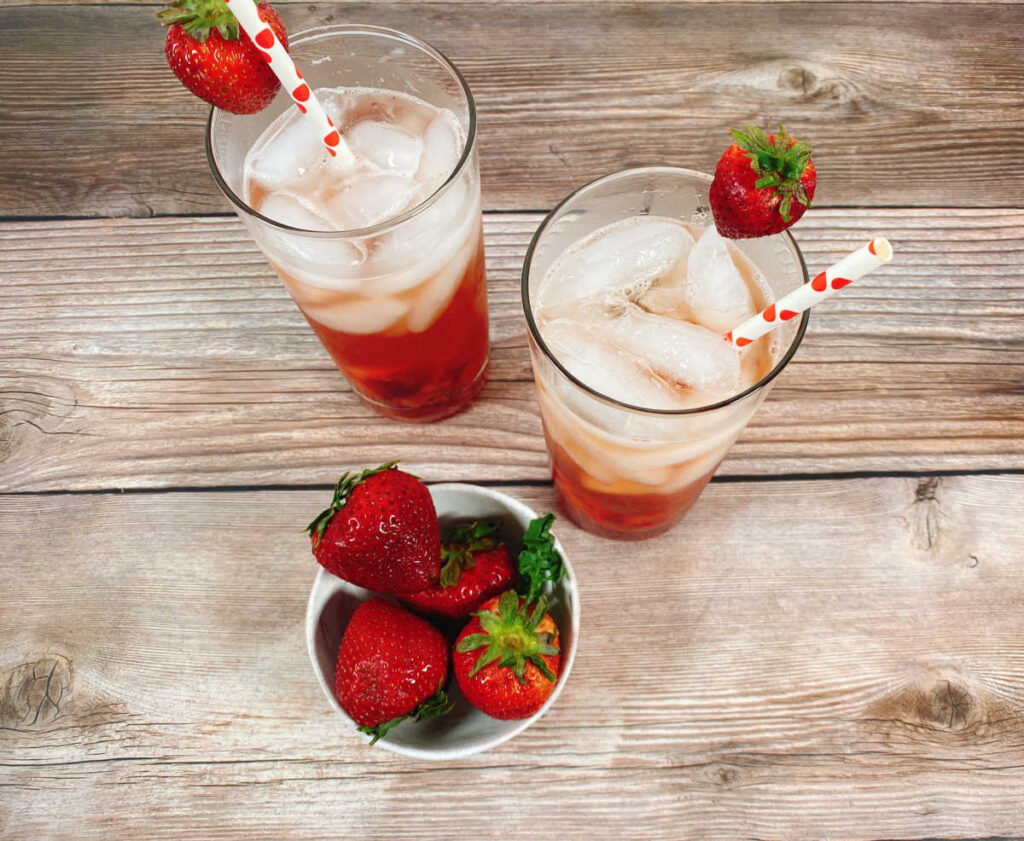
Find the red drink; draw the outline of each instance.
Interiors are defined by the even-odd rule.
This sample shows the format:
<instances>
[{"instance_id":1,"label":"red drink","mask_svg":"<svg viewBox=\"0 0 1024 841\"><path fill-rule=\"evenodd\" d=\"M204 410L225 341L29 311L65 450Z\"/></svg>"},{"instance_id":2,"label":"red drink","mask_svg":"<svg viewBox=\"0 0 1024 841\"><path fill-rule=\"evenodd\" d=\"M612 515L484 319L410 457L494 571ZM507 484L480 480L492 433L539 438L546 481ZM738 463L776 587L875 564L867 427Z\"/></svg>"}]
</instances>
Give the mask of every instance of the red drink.
<instances>
[{"instance_id":1,"label":"red drink","mask_svg":"<svg viewBox=\"0 0 1024 841\"><path fill-rule=\"evenodd\" d=\"M615 538L643 539L663 533L669 525L681 519L696 501L719 465L714 465L707 473L680 489L664 493L636 487L634 493L608 492L596 489L593 481L572 458L545 430L546 439L555 487L561 504L575 523L590 532L601 536Z\"/></svg>"},{"instance_id":2,"label":"red drink","mask_svg":"<svg viewBox=\"0 0 1024 841\"><path fill-rule=\"evenodd\" d=\"M368 335L339 331L321 323L304 311L307 319L326 349L362 399L383 415L407 420L430 421L451 415L472 401L483 385L488 356L488 325L483 242L480 230L469 264L460 278L453 297L434 322L423 332L412 332L404 321L382 332ZM335 306L343 307L348 303L341 292Z\"/></svg>"}]
</instances>

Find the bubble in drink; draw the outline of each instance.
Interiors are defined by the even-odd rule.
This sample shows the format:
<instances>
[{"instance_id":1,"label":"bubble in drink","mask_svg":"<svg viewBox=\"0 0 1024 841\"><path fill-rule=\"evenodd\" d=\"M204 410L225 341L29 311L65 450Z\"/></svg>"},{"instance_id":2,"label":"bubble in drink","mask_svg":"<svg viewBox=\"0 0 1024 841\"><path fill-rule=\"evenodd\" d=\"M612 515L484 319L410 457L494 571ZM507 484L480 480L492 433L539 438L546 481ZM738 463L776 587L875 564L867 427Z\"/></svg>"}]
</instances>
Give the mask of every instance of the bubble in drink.
<instances>
[{"instance_id":1,"label":"bubble in drink","mask_svg":"<svg viewBox=\"0 0 1024 841\"><path fill-rule=\"evenodd\" d=\"M693 243L692 235L682 226L671 221L641 217L608 227L572 246L547 275L538 292L540 306L548 308L564 307L582 302L608 304L620 299L640 297L652 283L682 261Z\"/></svg>"}]
</instances>

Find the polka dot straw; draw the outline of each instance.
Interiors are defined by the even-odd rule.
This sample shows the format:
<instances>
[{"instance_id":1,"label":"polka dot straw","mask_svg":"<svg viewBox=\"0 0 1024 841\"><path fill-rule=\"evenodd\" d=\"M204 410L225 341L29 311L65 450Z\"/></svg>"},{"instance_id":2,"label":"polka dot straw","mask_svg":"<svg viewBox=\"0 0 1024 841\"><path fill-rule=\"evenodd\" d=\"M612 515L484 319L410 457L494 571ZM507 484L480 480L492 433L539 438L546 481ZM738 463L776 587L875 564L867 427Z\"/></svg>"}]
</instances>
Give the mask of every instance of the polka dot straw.
<instances>
[{"instance_id":1,"label":"polka dot straw","mask_svg":"<svg viewBox=\"0 0 1024 841\"><path fill-rule=\"evenodd\" d=\"M875 238L867 244L848 255L806 283L777 301L726 334L725 338L738 348L748 345L761 336L789 320L890 260L894 251L886 238Z\"/></svg>"},{"instance_id":2,"label":"polka dot straw","mask_svg":"<svg viewBox=\"0 0 1024 841\"><path fill-rule=\"evenodd\" d=\"M224 0L245 34L250 38L292 99L293 103L306 118L312 130L316 131L330 155L342 166L351 166L355 159L349 148L318 100L302 77L291 58L272 30L259 16L256 3L251 0Z\"/></svg>"}]
</instances>

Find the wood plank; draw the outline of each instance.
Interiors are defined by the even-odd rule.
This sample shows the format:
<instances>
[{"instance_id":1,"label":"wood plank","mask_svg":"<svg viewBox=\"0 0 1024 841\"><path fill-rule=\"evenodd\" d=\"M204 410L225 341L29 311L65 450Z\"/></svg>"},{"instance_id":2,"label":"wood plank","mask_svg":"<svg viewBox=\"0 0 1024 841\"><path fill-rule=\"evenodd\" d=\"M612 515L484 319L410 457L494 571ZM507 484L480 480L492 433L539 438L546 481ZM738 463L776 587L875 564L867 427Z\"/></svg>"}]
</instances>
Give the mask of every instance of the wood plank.
<instances>
[{"instance_id":1,"label":"wood plank","mask_svg":"<svg viewBox=\"0 0 1024 841\"><path fill-rule=\"evenodd\" d=\"M5 547L5 580L0 592L0 687L13 687L0 715L0 832L7 838L382 838L451 839L474 823L481 838L534 836L596 839L877 838L1017 837L1024 823L1024 659L1022 640L1024 476L713 484L685 523L672 535L629 547L628 576L616 545L557 524L577 571L583 606L579 656L564 693L549 715L520 737L493 752L445 764L406 759L360 744L330 711L310 672L302 631L305 600L315 570L300 528L323 503L325 492L283 492L10 496L0 497L0 544ZM554 504L549 489L513 489L539 511ZM46 673L57 708L41 702L45 681L29 679Z\"/></svg>"},{"instance_id":2,"label":"wood plank","mask_svg":"<svg viewBox=\"0 0 1024 841\"><path fill-rule=\"evenodd\" d=\"M282 10L292 31L338 20L379 23L412 31L446 50L466 74L478 100L486 206L504 210L547 209L586 180L633 164L666 163L710 171L733 124L782 122L814 144L820 176L819 206L1019 206L1024 180L1014 149L1024 125L1024 12L1020 5L900 4L833 4L504 4L499 17L490 3L426 4L300 4ZM182 90L164 63L153 6L119 5L94 7L42 6L0 8L0 75L7 81L0 131L6 164L0 174L0 216L143 216L228 210L207 170L202 144L207 108Z\"/></svg>"},{"instance_id":3,"label":"wood plank","mask_svg":"<svg viewBox=\"0 0 1024 841\"><path fill-rule=\"evenodd\" d=\"M437 425L411 426L380 419L359 404L235 218L7 223L0 230L0 490L333 483L342 468L399 458L427 479L544 480L548 475L520 306L519 273L526 248L540 215L488 215L485 219L494 364L482 397L468 412ZM722 474L759 475L877 470L1024 469L1024 391L1021 387L1024 343L1019 327L1024 317L1024 211L811 211L796 231L810 265L823 267L874 232L886 232L898 248L894 264L853 286L815 314L800 352L722 468Z\"/></svg>"},{"instance_id":4,"label":"wood plank","mask_svg":"<svg viewBox=\"0 0 1024 841\"><path fill-rule=\"evenodd\" d=\"M60 6L64 5L91 6L121 5L138 6L160 6L152 0L77 0L4 0L4 6ZM370 6L378 4L417 6L422 5L436 5L433 0L362 0L361 6ZM735 0L629 0L634 4L700 4L732 2ZM957 3L980 6L1021 4L1024 0L957 0ZM507 0L445 0L445 4L507 5ZM516 0L516 5L549 5L562 2L562 0ZM315 5L306 0L275 0L273 6L290 5ZM807 0L743 0L748 3L799 3ZM621 4L623 0L587 0L588 4ZM902 2L935 4L936 0L898 0ZM821 3L848 3L852 0L815 0ZM883 3L892 3L894 0L860 0L860 2Z\"/></svg>"}]
</instances>

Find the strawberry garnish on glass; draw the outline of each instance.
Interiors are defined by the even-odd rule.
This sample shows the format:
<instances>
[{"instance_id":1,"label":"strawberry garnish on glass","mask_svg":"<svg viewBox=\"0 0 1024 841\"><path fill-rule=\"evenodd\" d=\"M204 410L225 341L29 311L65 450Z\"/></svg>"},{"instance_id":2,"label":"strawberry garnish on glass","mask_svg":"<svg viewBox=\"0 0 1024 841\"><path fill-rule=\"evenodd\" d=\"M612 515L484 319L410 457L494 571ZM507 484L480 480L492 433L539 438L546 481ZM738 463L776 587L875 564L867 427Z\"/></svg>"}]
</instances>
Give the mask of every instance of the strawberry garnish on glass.
<instances>
[{"instance_id":1,"label":"strawberry garnish on glass","mask_svg":"<svg viewBox=\"0 0 1024 841\"><path fill-rule=\"evenodd\" d=\"M198 97L223 110L238 114L256 113L268 106L280 89L280 82L267 64L268 59L240 28L238 22L223 0L178 0L156 14L168 28L165 44L165 55L172 70L181 82ZM261 19L268 24L284 47L288 47L286 30L277 12L264 2L256 6ZM232 0L236 3L252 3L254 0Z\"/></svg>"},{"instance_id":2,"label":"strawberry garnish on glass","mask_svg":"<svg viewBox=\"0 0 1024 841\"><path fill-rule=\"evenodd\" d=\"M767 134L755 126L748 126L746 132L732 131L734 142L718 161L710 191L710 205L718 232L724 237L734 239L760 237L778 233L794 224L811 204L816 186L816 174L809 145L791 138L780 124L777 134Z\"/></svg>"}]
</instances>

